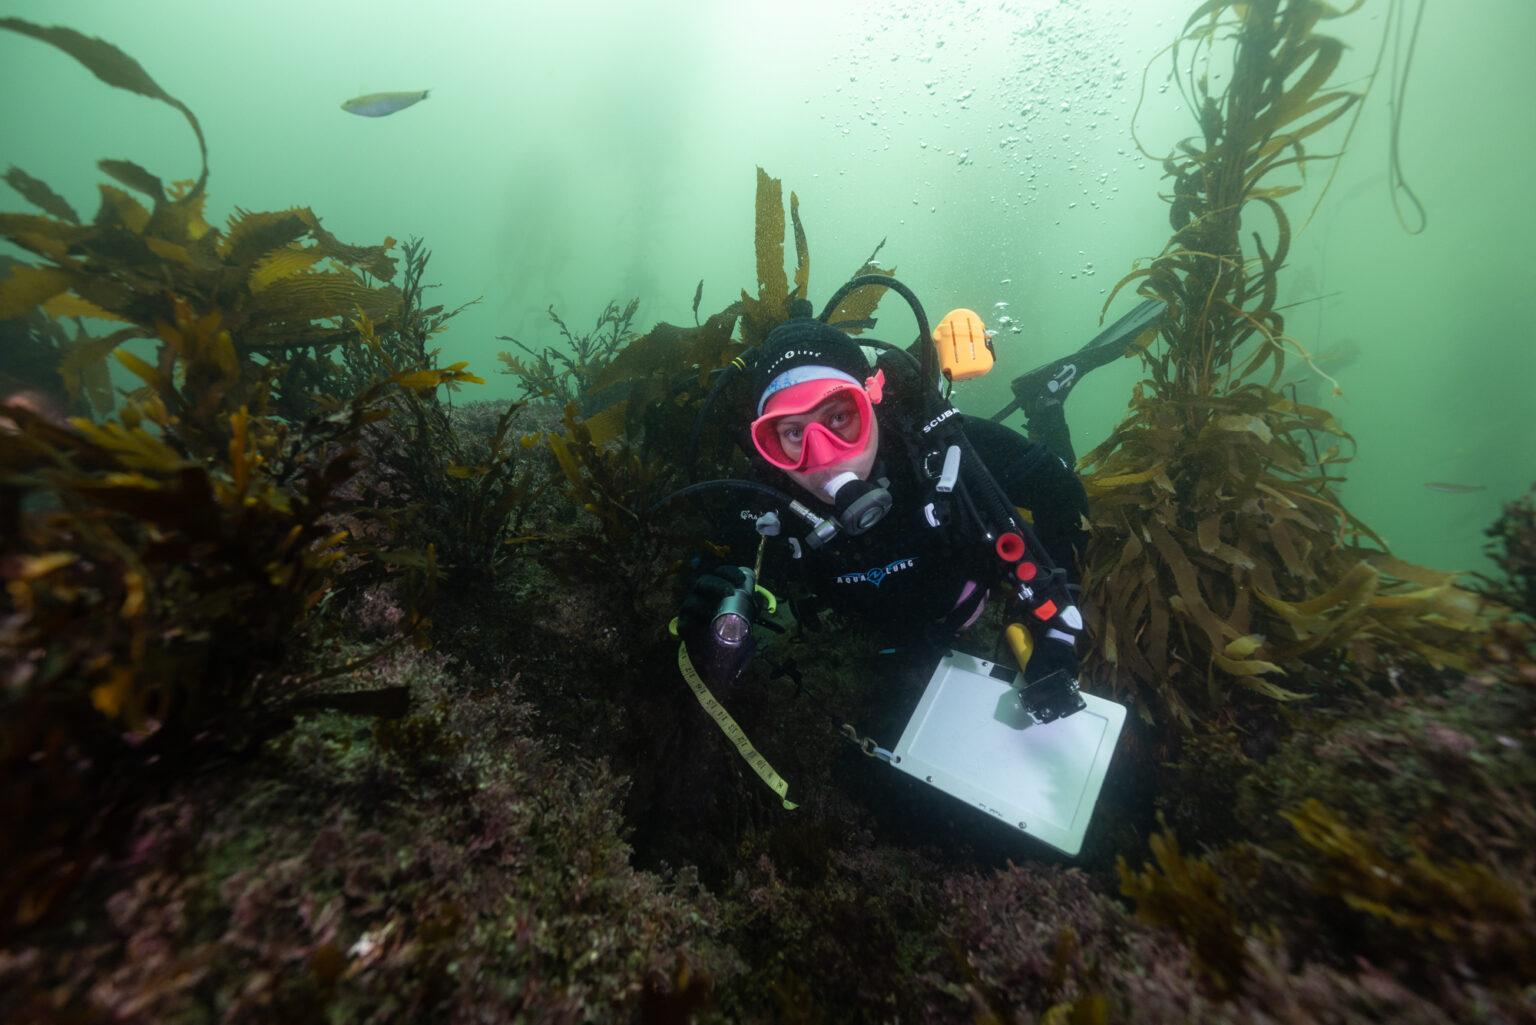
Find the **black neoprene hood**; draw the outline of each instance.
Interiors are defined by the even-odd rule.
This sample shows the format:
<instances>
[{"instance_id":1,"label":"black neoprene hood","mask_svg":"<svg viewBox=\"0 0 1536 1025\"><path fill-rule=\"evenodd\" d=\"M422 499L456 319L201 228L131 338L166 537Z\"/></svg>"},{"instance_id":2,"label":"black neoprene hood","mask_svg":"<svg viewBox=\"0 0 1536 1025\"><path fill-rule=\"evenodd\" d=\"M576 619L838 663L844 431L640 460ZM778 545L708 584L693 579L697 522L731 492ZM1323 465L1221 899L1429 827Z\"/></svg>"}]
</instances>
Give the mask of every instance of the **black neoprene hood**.
<instances>
[{"instance_id":1,"label":"black neoprene hood","mask_svg":"<svg viewBox=\"0 0 1536 1025\"><path fill-rule=\"evenodd\" d=\"M860 346L847 334L812 317L802 317L789 320L775 328L763 342L762 351L754 366L751 395L754 405L769 385L784 371L803 366L824 366L844 372L862 382L871 374L872 369Z\"/></svg>"}]
</instances>

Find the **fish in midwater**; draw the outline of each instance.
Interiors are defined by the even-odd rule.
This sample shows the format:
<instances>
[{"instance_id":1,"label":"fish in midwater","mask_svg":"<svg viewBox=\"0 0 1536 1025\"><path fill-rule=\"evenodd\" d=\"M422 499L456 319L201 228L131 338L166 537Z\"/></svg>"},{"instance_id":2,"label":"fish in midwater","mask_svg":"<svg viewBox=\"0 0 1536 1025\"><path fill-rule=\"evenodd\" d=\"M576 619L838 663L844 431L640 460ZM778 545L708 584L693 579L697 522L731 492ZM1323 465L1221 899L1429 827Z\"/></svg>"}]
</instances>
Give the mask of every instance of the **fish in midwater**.
<instances>
[{"instance_id":1,"label":"fish in midwater","mask_svg":"<svg viewBox=\"0 0 1536 1025\"><path fill-rule=\"evenodd\" d=\"M1462 494L1480 492L1486 490L1486 486L1446 482L1426 482L1423 486L1427 489L1440 492L1456 494Z\"/></svg>"},{"instance_id":2,"label":"fish in midwater","mask_svg":"<svg viewBox=\"0 0 1536 1025\"><path fill-rule=\"evenodd\" d=\"M385 92L363 95L344 102L340 107L345 111L367 117L383 117L407 108L428 97L429 90L401 92Z\"/></svg>"}]
</instances>

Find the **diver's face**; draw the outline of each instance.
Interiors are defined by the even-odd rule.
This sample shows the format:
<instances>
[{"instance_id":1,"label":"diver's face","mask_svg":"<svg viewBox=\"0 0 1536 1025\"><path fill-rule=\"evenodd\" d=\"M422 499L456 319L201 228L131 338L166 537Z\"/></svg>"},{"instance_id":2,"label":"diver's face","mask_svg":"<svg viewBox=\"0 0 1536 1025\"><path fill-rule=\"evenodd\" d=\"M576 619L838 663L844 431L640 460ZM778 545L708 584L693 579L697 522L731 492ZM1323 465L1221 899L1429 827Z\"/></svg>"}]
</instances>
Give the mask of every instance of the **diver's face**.
<instances>
[{"instance_id":1,"label":"diver's face","mask_svg":"<svg viewBox=\"0 0 1536 1025\"><path fill-rule=\"evenodd\" d=\"M855 444L865 427L858 403L845 391L834 395L805 413L785 416L775 426L778 442L786 458L799 462L803 455L809 455L807 463L816 469L783 470L799 486L823 499L827 497L823 484L844 473L851 472L866 481L872 472L878 446L878 420L870 415L867 442L861 450L836 454L842 457L828 460L820 450L827 449L826 455L832 455L837 442L825 437L823 430L845 445Z\"/></svg>"},{"instance_id":2,"label":"diver's face","mask_svg":"<svg viewBox=\"0 0 1536 1025\"><path fill-rule=\"evenodd\" d=\"M852 444L857 440L862 424L858 406L847 392L839 392L805 413L783 416L775 423L774 430L784 457L791 462L800 462L807 443L806 428L812 424L819 424L846 443ZM815 445L814 432L810 444ZM812 462L818 462L812 454Z\"/></svg>"}]
</instances>

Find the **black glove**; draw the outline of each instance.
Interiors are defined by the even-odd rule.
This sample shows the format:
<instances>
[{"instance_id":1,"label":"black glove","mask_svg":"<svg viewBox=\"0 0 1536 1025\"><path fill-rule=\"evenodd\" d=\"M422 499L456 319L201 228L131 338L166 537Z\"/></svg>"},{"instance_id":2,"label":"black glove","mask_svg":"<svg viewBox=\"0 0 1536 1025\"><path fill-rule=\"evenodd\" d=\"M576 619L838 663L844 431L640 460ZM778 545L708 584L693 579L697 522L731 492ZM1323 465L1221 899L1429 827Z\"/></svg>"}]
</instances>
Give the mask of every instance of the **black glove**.
<instances>
[{"instance_id":1,"label":"black glove","mask_svg":"<svg viewBox=\"0 0 1536 1025\"><path fill-rule=\"evenodd\" d=\"M697 578L690 587L679 610L679 635L687 648L690 659L702 678L711 685L733 682L745 667L757 645L749 630L760 610L760 600L750 584L754 582L751 571L741 566L721 565ZM746 620L745 624L734 624L740 629L723 637L714 628L716 617L725 612L734 612Z\"/></svg>"},{"instance_id":2,"label":"black glove","mask_svg":"<svg viewBox=\"0 0 1536 1025\"><path fill-rule=\"evenodd\" d=\"M1025 668L1025 682L1034 682L1060 671L1075 679L1079 670L1079 663L1074 646L1054 638L1037 637L1033 651Z\"/></svg>"},{"instance_id":3,"label":"black glove","mask_svg":"<svg viewBox=\"0 0 1536 1025\"><path fill-rule=\"evenodd\" d=\"M721 601L738 590L744 590L751 571L745 567L723 564L698 576L692 583L679 608L679 630L707 626L718 611Z\"/></svg>"},{"instance_id":4,"label":"black glove","mask_svg":"<svg viewBox=\"0 0 1536 1025\"><path fill-rule=\"evenodd\" d=\"M1037 722L1046 723L1084 709L1085 704L1077 690L1078 661L1074 646L1056 638L1045 637L1037 640L1036 646L1026 666L1024 684L1020 691L1020 699L1024 707Z\"/></svg>"}]
</instances>

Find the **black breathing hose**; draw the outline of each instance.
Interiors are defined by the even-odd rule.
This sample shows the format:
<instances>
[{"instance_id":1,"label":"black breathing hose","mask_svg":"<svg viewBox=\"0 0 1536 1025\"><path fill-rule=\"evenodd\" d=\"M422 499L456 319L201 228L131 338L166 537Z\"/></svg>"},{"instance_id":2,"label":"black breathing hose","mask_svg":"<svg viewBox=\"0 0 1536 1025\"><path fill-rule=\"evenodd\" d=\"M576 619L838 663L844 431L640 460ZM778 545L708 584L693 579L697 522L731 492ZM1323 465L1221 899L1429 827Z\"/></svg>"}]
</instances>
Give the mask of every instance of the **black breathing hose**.
<instances>
[{"instance_id":1,"label":"black breathing hose","mask_svg":"<svg viewBox=\"0 0 1536 1025\"><path fill-rule=\"evenodd\" d=\"M939 373L937 363L937 355L932 346L929 324L921 302L909 288L893 277L877 274L863 274L855 277L835 292L826 304L819 318L824 323L828 323L831 315L846 296L862 286L875 285L888 288L900 295L909 305L918 323L921 346L920 368L925 388L932 394L936 394L939 386Z\"/></svg>"},{"instance_id":2,"label":"black breathing hose","mask_svg":"<svg viewBox=\"0 0 1536 1025\"><path fill-rule=\"evenodd\" d=\"M731 478L725 478L699 482L679 489L660 499L646 511L650 513L677 499L699 491L715 488L731 488L755 491L774 499L787 508L797 502L791 496L771 486L748 480Z\"/></svg>"}]
</instances>

